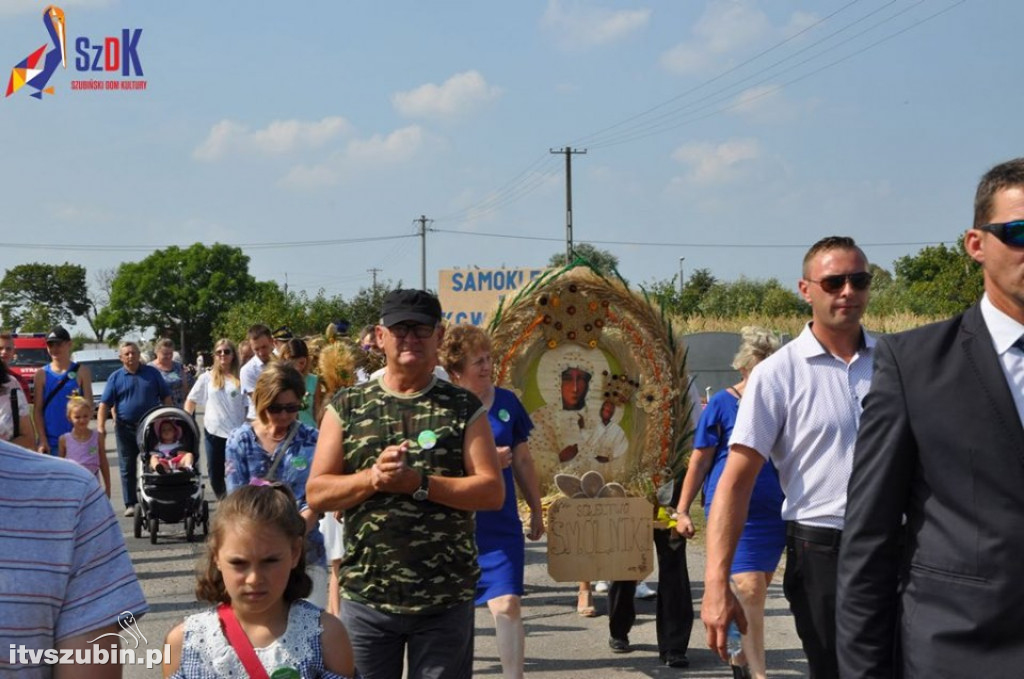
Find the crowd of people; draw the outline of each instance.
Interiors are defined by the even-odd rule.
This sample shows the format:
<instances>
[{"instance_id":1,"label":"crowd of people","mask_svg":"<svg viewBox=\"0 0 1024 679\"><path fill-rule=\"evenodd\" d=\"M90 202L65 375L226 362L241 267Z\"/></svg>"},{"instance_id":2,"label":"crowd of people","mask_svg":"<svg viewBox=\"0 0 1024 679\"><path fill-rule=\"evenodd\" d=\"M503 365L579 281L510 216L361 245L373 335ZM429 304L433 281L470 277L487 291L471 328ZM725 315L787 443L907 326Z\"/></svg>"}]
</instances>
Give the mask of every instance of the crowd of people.
<instances>
[{"instance_id":1,"label":"crowd of people","mask_svg":"<svg viewBox=\"0 0 1024 679\"><path fill-rule=\"evenodd\" d=\"M102 441L113 412L126 514L134 512L139 418L159 403L204 411L205 453L173 449L174 428L160 427L168 448L157 462L190 467L203 457L218 505L197 582L197 598L214 606L188 618L170 633L165 676L429 677L471 677L476 605L490 607L504 677L522 677L527 652L522 609L525 541L545 534L529 415L514 393L495 386L489 335L477 327L444 327L439 301L425 290L396 290L385 296L379 320L331 359L288 331L254 324L245 338L249 359L228 338L216 341L211 365L192 379L173 358L173 343L159 341L155 360L144 366L136 343L121 344L122 367L106 384L93 432L89 374L71 363L68 331L56 327L46 338L52 361L34 379L35 405L31 416L22 388L6 369L10 336L0 336L0 483L5 490L0 525L0 573L16 570L24 577L0 577L0 645L77 649L146 608L108 498L110 487ZM690 508L700 493L706 518L706 566L701 614L708 646L731 664L736 677L767 677L764 596L785 552L784 588L812 678L1014 676L1024 662L1024 592L1016 576L1024 541L1014 529L1024 510L1024 259L1024 158L992 167L977 187L974 222L964 235L964 250L982 267L985 296L963 315L912 331L875 339L862 325L873 279L866 254L850 237L824 237L806 252L798 286L812 313L802 333L786 345L762 328L746 328L734 364L739 382L711 397L696 422L693 451L653 537L660 571L656 620L659 656L668 667L685 668L693 615L685 543L696 534ZM628 652L636 581L609 585L610 650ZM562 401L581 402L589 384L562 370ZM552 449L563 464L586 452L582 439ZM120 668L106 664L61 676L120 677ZM50 676L46 665L17 666L23 677ZM29 530L45 511L47 532ZM344 530L321 529L326 514ZM742 635L741 650L732 645L733 627ZM528 516L519 516L517 484Z\"/></svg>"}]
</instances>

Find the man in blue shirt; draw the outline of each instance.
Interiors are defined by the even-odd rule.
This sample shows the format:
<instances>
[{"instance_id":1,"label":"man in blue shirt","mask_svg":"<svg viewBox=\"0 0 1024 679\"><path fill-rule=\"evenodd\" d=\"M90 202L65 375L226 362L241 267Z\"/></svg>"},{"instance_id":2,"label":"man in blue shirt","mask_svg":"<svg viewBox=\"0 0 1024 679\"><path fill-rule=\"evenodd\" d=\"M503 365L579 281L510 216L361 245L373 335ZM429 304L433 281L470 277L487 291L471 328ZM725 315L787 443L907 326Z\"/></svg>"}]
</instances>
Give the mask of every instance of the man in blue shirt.
<instances>
[{"instance_id":1,"label":"man in blue shirt","mask_svg":"<svg viewBox=\"0 0 1024 679\"><path fill-rule=\"evenodd\" d=\"M125 516L130 517L134 516L137 500L136 477L139 452L136 435L139 422L148 411L161 404L170 405L171 401L170 391L160 372L154 368L140 363L140 351L137 343L125 341L120 344L120 357L123 367L112 374L106 384L97 415L97 429L100 436L105 436L107 415L112 408L115 416L115 431L119 460L123 499L126 507Z\"/></svg>"}]
</instances>

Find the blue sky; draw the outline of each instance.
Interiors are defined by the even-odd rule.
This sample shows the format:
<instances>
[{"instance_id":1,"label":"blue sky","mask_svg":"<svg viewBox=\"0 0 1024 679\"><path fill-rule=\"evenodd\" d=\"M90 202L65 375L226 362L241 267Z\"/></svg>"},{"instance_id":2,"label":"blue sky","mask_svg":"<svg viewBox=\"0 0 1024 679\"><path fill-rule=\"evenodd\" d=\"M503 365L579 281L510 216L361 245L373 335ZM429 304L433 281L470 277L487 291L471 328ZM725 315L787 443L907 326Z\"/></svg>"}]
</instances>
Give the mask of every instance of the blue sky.
<instances>
[{"instance_id":1,"label":"blue sky","mask_svg":"<svg viewBox=\"0 0 1024 679\"><path fill-rule=\"evenodd\" d=\"M51 80L58 93L39 102L23 91L0 101L0 180L4 190L0 268L36 261L82 263L92 274L173 244L223 242L244 247L254 276L311 292L350 295L371 282L371 267L381 279L419 284L420 256L416 217L433 218L427 238L427 281L433 288L438 268L541 265L564 248L564 158L548 149L569 145L589 152L572 158L575 238L615 252L624 277L639 284L692 269L707 268L720 279L775 277L794 285L804 250L822 235L849 234L862 243L870 259L884 266L930 243L953 242L970 222L975 181L990 165L1022 153L1020 58L1012 52L1024 14L1020 0L819 0L691 0L687 2L468 2L149 3L112 0L65 0L70 66ZM119 35L122 28L143 28L139 50L146 92L72 92L70 81L92 76L74 71L74 38ZM9 68L49 39L40 19L47 2L4 0L0 7L0 60Z\"/></svg>"}]
</instances>

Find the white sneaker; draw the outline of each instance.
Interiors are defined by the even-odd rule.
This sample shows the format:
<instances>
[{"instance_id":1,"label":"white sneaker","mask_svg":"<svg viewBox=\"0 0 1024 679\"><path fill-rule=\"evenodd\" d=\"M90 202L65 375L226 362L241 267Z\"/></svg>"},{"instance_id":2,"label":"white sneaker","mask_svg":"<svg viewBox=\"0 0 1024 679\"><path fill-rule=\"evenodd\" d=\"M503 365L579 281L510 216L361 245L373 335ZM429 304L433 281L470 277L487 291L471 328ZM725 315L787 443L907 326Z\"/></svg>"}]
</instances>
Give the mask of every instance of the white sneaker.
<instances>
[{"instance_id":1,"label":"white sneaker","mask_svg":"<svg viewBox=\"0 0 1024 679\"><path fill-rule=\"evenodd\" d=\"M134 517L135 513L135 507L133 506L129 506L125 509L124 516L127 517Z\"/></svg>"},{"instance_id":2,"label":"white sneaker","mask_svg":"<svg viewBox=\"0 0 1024 679\"><path fill-rule=\"evenodd\" d=\"M635 598L640 599L647 600L655 598L657 595L656 591L649 587L646 582L641 582L636 586Z\"/></svg>"},{"instance_id":3,"label":"white sneaker","mask_svg":"<svg viewBox=\"0 0 1024 679\"><path fill-rule=\"evenodd\" d=\"M597 581L594 586L594 591L597 593L607 593L609 589L609 585L608 581Z\"/></svg>"}]
</instances>

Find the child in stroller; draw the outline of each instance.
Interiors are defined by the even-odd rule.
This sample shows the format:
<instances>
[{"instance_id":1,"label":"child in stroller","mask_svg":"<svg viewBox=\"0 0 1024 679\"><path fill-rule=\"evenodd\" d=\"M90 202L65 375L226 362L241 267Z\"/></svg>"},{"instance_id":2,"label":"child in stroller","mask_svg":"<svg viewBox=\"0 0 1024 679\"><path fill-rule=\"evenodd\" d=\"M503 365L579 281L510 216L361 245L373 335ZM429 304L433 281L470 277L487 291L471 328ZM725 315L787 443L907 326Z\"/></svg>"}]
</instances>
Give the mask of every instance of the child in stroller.
<instances>
[{"instance_id":1,"label":"child in stroller","mask_svg":"<svg viewBox=\"0 0 1024 679\"><path fill-rule=\"evenodd\" d=\"M149 469L161 474L181 469L194 471L194 454L190 451L184 449L181 443L182 435L182 428L176 420L170 417L164 417L155 422L155 428L159 441L154 450L150 451Z\"/></svg>"}]
</instances>

